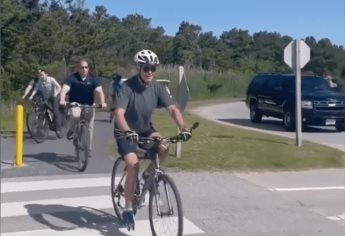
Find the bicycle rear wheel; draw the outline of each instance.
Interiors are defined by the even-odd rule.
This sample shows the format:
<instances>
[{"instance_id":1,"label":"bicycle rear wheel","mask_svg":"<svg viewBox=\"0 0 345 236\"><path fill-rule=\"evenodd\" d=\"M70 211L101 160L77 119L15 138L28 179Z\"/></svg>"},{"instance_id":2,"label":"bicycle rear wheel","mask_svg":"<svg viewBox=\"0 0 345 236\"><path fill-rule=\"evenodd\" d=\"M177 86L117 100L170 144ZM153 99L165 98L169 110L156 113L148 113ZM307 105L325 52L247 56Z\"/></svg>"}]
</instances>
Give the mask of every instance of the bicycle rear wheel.
<instances>
[{"instance_id":1,"label":"bicycle rear wheel","mask_svg":"<svg viewBox=\"0 0 345 236\"><path fill-rule=\"evenodd\" d=\"M78 140L74 140L74 143L76 151L78 166L78 170L81 172L85 171L86 168L88 164L89 152L90 152L89 148L90 140L88 127L86 125L82 125L78 133Z\"/></svg>"},{"instance_id":2,"label":"bicycle rear wheel","mask_svg":"<svg viewBox=\"0 0 345 236\"><path fill-rule=\"evenodd\" d=\"M48 128L48 124L45 118L44 114L37 113L34 111L32 111L26 114L26 122L27 130L36 143L41 143L45 140L48 135L49 130Z\"/></svg>"},{"instance_id":3,"label":"bicycle rear wheel","mask_svg":"<svg viewBox=\"0 0 345 236\"><path fill-rule=\"evenodd\" d=\"M163 174L158 177L158 181L154 184L157 185L153 187L150 192L149 205L149 218L151 230L153 236L183 236L183 212L181 199L177 188L174 182L170 177L165 174Z\"/></svg>"},{"instance_id":4,"label":"bicycle rear wheel","mask_svg":"<svg viewBox=\"0 0 345 236\"><path fill-rule=\"evenodd\" d=\"M125 203L124 190L127 173L126 170L125 163L122 159L122 157L118 157L115 162L112 170L111 183L111 188L112 200L115 213L119 220L122 222L122 213L125 208Z\"/></svg>"}]
</instances>

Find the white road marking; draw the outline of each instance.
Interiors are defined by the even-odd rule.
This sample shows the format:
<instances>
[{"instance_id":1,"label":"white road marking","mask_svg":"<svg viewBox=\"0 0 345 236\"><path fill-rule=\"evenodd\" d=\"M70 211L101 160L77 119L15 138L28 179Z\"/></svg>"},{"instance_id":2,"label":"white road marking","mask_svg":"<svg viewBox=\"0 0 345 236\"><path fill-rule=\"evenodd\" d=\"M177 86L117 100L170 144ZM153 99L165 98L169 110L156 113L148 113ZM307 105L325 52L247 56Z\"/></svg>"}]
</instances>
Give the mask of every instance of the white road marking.
<instances>
[{"instance_id":1,"label":"white road marking","mask_svg":"<svg viewBox=\"0 0 345 236\"><path fill-rule=\"evenodd\" d=\"M45 213L56 212L64 212L82 210L82 206L90 207L97 209L104 209L113 208L110 193L109 195L91 196L84 197L62 198L45 200L27 201L21 202L1 203L1 217L5 217L18 216L24 215Z\"/></svg>"},{"instance_id":2,"label":"white road marking","mask_svg":"<svg viewBox=\"0 0 345 236\"><path fill-rule=\"evenodd\" d=\"M28 231L15 232L7 233L1 233L2 236L48 236L46 235L53 236L73 236L77 235L90 236L105 235L98 230L85 228L76 228L69 230L57 231L52 229L48 229ZM125 228L119 228L118 230L124 234L130 236L152 236L150 226L148 220L137 220L135 225L136 229L135 231L129 231ZM196 226L190 221L184 217L184 228L183 235L204 234L205 232L200 229ZM115 230L114 226L111 226L107 229L105 224L104 230L108 230L107 234L111 235L110 228L114 228L114 231L117 231L117 227ZM92 225L89 226L92 227Z\"/></svg>"},{"instance_id":3,"label":"white road marking","mask_svg":"<svg viewBox=\"0 0 345 236\"><path fill-rule=\"evenodd\" d=\"M90 209L108 209L113 207L110 194L95 196L78 196L74 197L50 199L32 200L17 202L5 202L1 203L1 218L10 217L23 216L30 217L30 215L41 214L45 217L49 217L51 213L62 212L70 212L87 211ZM1 182L1 193L7 193L28 194L32 191L39 191L63 189L85 188L105 186L110 188L110 177L98 177L94 178L85 178L65 179L37 181L17 182ZM61 235L68 236L80 235L89 236L103 235L104 232L96 229L92 229L92 224L89 228L71 228L70 230L58 231L51 229L47 229L28 231L20 231L15 232L1 233L2 236L61 236ZM106 223L103 229L116 232L120 231L127 235L141 235L139 236L152 235L150 225L148 220L136 220L136 231L129 231L125 228L118 228L112 224ZM184 235L195 234L205 233L185 217L184 219Z\"/></svg>"},{"instance_id":4,"label":"white road marking","mask_svg":"<svg viewBox=\"0 0 345 236\"><path fill-rule=\"evenodd\" d=\"M343 214L342 214L335 216L329 216L327 217L328 219L337 221L341 220L345 220L345 213Z\"/></svg>"},{"instance_id":5,"label":"white road marking","mask_svg":"<svg viewBox=\"0 0 345 236\"><path fill-rule=\"evenodd\" d=\"M340 215L334 216L329 216L327 217L328 219L336 221L345 220L345 213Z\"/></svg>"},{"instance_id":6,"label":"white road marking","mask_svg":"<svg viewBox=\"0 0 345 236\"><path fill-rule=\"evenodd\" d=\"M85 229L84 228L80 229L67 230L59 231L55 231L51 229L38 230L30 231L13 232L9 233L1 233L2 236L48 236L46 235L53 236L73 236L77 235L90 236L101 235L101 233L99 231L91 229Z\"/></svg>"},{"instance_id":7,"label":"white road marking","mask_svg":"<svg viewBox=\"0 0 345 236\"><path fill-rule=\"evenodd\" d=\"M309 187L291 188L268 188L269 191L288 192L289 191L312 191L329 190L344 190L345 188L345 186L331 186L329 187Z\"/></svg>"},{"instance_id":8,"label":"white road marking","mask_svg":"<svg viewBox=\"0 0 345 236\"><path fill-rule=\"evenodd\" d=\"M119 228L120 231L125 234L131 236L152 236L149 220L137 220L135 224L135 230L133 231L128 231L127 228ZM196 226L190 221L188 219L184 218L184 226L183 235L198 234L204 234L205 232L200 229Z\"/></svg>"},{"instance_id":9,"label":"white road marking","mask_svg":"<svg viewBox=\"0 0 345 236\"><path fill-rule=\"evenodd\" d=\"M66 179L51 180L41 181L17 182L7 182L1 183L1 193L17 192L30 191L44 190L65 189L81 188L88 187L99 187L110 186L110 177L102 177L98 178L88 178Z\"/></svg>"}]
</instances>

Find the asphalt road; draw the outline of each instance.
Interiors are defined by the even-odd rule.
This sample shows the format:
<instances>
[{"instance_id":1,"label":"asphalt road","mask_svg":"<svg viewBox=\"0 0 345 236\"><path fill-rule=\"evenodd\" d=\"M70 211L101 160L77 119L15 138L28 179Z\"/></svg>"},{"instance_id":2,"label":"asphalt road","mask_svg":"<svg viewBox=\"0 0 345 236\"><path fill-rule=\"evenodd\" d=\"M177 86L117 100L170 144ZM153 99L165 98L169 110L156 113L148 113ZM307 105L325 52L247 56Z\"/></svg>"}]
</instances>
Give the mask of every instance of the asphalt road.
<instances>
[{"instance_id":1,"label":"asphalt road","mask_svg":"<svg viewBox=\"0 0 345 236\"><path fill-rule=\"evenodd\" d=\"M43 144L36 144L29 137L25 137L24 160L25 166L20 169L13 166L14 146L15 141L11 136L1 138L1 235L7 236L56 235L107 235L146 235L148 223L145 208L138 216L138 227L136 232L128 233L115 218L110 199L110 175L114 156L109 149L109 144L113 144L112 127L107 121L108 113L99 113L96 118L93 156L85 173L78 173L71 159L74 151L71 142L64 139L58 140L53 136ZM184 235L204 235L217 236L221 235L242 236L289 236L322 235L343 236L345 231L345 174L343 169L330 169L293 172L264 173L222 172L168 172L176 182L182 197L187 231ZM245 128L251 128L247 118L248 114L241 103L236 103L203 108L199 108L199 114L217 114L217 121L230 126L229 119ZM264 121L258 130L266 133L265 126L271 132L285 133L276 121ZM322 131L321 135L345 135L332 131ZM226 112L238 115L229 117ZM249 127L242 126L248 122Z\"/></svg>"},{"instance_id":2,"label":"asphalt road","mask_svg":"<svg viewBox=\"0 0 345 236\"><path fill-rule=\"evenodd\" d=\"M272 134L296 139L296 132L288 132L284 130L281 120L269 117L263 117L262 123L253 124L249 118L249 109L246 107L244 102L235 102L233 103L220 104L201 107L192 110L193 113L202 117L219 122L223 124L231 125L246 129L249 129ZM302 141L309 141L336 148L345 152L345 132L337 132L334 127L309 127L304 131L302 133Z\"/></svg>"}]
</instances>

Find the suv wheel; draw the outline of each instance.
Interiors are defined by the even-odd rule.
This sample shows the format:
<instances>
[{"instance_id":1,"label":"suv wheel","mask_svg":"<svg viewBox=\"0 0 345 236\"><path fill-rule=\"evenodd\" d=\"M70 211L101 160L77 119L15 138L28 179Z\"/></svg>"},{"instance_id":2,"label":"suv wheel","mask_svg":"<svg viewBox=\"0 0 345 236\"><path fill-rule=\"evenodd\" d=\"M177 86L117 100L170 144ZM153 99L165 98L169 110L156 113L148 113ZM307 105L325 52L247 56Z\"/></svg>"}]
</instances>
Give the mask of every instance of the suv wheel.
<instances>
[{"instance_id":1,"label":"suv wheel","mask_svg":"<svg viewBox=\"0 0 345 236\"><path fill-rule=\"evenodd\" d=\"M289 111L285 111L284 114L283 120L284 128L288 131L294 131L295 129L295 117L293 112Z\"/></svg>"},{"instance_id":2,"label":"suv wheel","mask_svg":"<svg viewBox=\"0 0 345 236\"><path fill-rule=\"evenodd\" d=\"M339 131L340 132L345 130L345 125L344 121L337 121L335 126L338 132Z\"/></svg>"},{"instance_id":3,"label":"suv wheel","mask_svg":"<svg viewBox=\"0 0 345 236\"><path fill-rule=\"evenodd\" d=\"M250 107L250 120L254 123L260 123L262 119L262 114L257 107L257 104L252 104Z\"/></svg>"}]
</instances>

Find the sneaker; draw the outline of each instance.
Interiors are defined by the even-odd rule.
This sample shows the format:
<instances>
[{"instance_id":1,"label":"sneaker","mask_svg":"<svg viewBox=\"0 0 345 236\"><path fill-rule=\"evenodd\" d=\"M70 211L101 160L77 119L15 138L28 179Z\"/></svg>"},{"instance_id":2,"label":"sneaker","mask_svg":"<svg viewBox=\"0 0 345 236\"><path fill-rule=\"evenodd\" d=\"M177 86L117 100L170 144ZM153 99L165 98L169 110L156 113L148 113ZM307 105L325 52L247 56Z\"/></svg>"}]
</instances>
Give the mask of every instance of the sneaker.
<instances>
[{"instance_id":1,"label":"sneaker","mask_svg":"<svg viewBox=\"0 0 345 236\"><path fill-rule=\"evenodd\" d=\"M133 231L135 227L133 226L135 225L134 222L134 215L132 210L125 210L122 214L122 223L125 228L126 226L129 232L132 228Z\"/></svg>"},{"instance_id":2,"label":"sneaker","mask_svg":"<svg viewBox=\"0 0 345 236\"><path fill-rule=\"evenodd\" d=\"M67 134L66 135L66 136L68 140L72 140L74 135L74 132L72 130L68 130Z\"/></svg>"}]
</instances>

